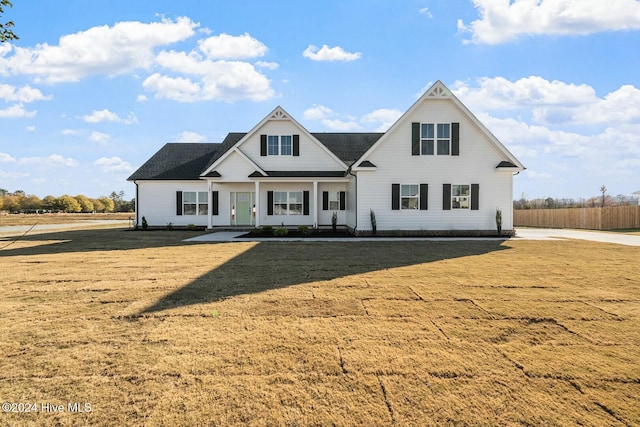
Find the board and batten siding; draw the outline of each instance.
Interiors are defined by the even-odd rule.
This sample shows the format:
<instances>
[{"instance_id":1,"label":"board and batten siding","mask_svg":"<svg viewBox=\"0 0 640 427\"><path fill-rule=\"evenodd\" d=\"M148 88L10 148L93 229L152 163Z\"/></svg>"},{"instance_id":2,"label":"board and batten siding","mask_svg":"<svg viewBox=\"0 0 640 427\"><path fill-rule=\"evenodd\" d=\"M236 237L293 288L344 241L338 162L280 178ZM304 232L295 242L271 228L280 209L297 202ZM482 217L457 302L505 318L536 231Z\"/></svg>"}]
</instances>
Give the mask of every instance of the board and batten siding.
<instances>
[{"instance_id":1,"label":"board and batten siding","mask_svg":"<svg viewBox=\"0 0 640 427\"><path fill-rule=\"evenodd\" d=\"M513 229L512 212L512 176L510 172L496 172L495 166L504 159L493 146L465 115L447 100L430 99L424 102L396 127L367 159L378 167L375 171L358 173L358 230L371 230L369 209L375 211L378 230L495 230L495 214L497 207L503 211L503 231ZM433 123L460 123L460 152L458 156L416 156L412 155L412 122ZM392 210L392 184L428 184L428 210ZM463 209L443 210L443 184L479 184L479 210Z\"/></svg>"},{"instance_id":2,"label":"board and batten siding","mask_svg":"<svg viewBox=\"0 0 640 427\"><path fill-rule=\"evenodd\" d=\"M199 181L137 181L138 187L138 219L141 227L142 216L145 217L149 226L158 227L163 227L170 223L175 226L185 226L191 224L198 226L208 226L208 219L207 215L176 215L176 191L208 192L206 181L197 180Z\"/></svg>"},{"instance_id":3,"label":"board and batten siding","mask_svg":"<svg viewBox=\"0 0 640 427\"><path fill-rule=\"evenodd\" d=\"M269 121L259 129L246 141L240 145L239 149L248 157L265 171L276 170L303 171L303 170L316 171L328 171L343 170L344 166L337 161L314 141L309 138L304 132L293 123L287 120L278 120L276 121ZM299 135L299 156L261 156L260 143L260 135Z\"/></svg>"}]
</instances>

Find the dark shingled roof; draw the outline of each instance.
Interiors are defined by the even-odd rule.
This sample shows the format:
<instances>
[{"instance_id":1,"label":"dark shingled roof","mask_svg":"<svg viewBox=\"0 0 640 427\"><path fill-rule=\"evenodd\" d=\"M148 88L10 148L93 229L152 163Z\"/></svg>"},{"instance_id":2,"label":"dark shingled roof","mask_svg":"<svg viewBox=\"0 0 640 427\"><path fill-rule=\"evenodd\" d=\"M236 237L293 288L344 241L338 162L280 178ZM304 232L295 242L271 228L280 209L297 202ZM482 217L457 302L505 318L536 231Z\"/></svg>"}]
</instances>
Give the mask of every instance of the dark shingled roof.
<instances>
[{"instance_id":1,"label":"dark shingled roof","mask_svg":"<svg viewBox=\"0 0 640 427\"><path fill-rule=\"evenodd\" d=\"M316 138L345 163L350 166L364 154L384 133L311 133Z\"/></svg>"},{"instance_id":2,"label":"dark shingled roof","mask_svg":"<svg viewBox=\"0 0 640 427\"><path fill-rule=\"evenodd\" d=\"M498 168L506 167L510 168L514 168L518 167L514 164L508 161L502 161L495 167Z\"/></svg>"},{"instance_id":3,"label":"dark shingled roof","mask_svg":"<svg viewBox=\"0 0 640 427\"><path fill-rule=\"evenodd\" d=\"M199 179L199 175L203 171L213 155L217 152L221 145L218 143L167 143L145 163L128 178L128 180L190 180Z\"/></svg>"},{"instance_id":4,"label":"dark shingled roof","mask_svg":"<svg viewBox=\"0 0 640 427\"><path fill-rule=\"evenodd\" d=\"M373 163L368 160L366 160L362 162L357 166L360 167L369 167L374 168L377 166L373 164Z\"/></svg>"},{"instance_id":5,"label":"dark shingled roof","mask_svg":"<svg viewBox=\"0 0 640 427\"><path fill-rule=\"evenodd\" d=\"M229 133L222 143L169 143L164 146L127 179L129 180L197 180L203 172L244 137L248 133ZM317 139L346 164L350 166L364 154L384 133L311 133ZM273 171L268 173L271 177L344 176L344 172L340 171L331 172L305 171ZM322 175L327 173L331 175Z\"/></svg>"}]
</instances>

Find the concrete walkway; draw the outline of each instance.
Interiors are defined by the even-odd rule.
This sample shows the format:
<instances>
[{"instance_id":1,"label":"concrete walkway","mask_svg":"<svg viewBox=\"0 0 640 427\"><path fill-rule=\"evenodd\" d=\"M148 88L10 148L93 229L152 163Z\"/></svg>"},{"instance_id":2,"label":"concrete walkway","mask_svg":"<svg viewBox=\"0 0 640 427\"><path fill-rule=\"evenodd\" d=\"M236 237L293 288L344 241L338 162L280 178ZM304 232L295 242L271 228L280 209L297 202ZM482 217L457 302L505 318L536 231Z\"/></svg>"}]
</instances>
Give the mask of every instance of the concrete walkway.
<instances>
[{"instance_id":1,"label":"concrete walkway","mask_svg":"<svg viewBox=\"0 0 640 427\"><path fill-rule=\"evenodd\" d=\"M290 241L304 241L311 242L315 241L334 242L355 242L410 241L467 241L490 240L507 240L503 238L483 237L462 237L458 238L452 237L378 237L374 238L362 237L352 237L336 238L330 237L306 238L296 237L248 238L240 238L245 232L224 231L205 234L184 240L188 242L237 242ZM619 244L631 246L640 246L640 236L629 235L618 233L559 229L518 228L516 235L512 240L557 240L576 239Z\"/></svg>"}]
</instances>

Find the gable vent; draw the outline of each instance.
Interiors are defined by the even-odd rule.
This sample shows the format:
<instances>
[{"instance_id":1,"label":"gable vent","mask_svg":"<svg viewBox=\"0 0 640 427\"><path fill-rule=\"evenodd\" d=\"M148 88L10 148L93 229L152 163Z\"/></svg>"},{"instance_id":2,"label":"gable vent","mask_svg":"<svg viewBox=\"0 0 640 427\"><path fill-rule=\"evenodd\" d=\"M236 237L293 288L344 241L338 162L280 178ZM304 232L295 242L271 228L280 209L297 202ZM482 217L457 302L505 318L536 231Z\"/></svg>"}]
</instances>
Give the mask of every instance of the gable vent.
<instances>
[{"instance_id":1,"label":"gable vent","mask_svg":"<svg viewBox=\"0 0 640 427\"><path fill-rule=\"evenodd\" d=\"M278 109L270 116L270 119L277 120L284 120L289 118L282 110Z\"/></svg>"}]
</instances>

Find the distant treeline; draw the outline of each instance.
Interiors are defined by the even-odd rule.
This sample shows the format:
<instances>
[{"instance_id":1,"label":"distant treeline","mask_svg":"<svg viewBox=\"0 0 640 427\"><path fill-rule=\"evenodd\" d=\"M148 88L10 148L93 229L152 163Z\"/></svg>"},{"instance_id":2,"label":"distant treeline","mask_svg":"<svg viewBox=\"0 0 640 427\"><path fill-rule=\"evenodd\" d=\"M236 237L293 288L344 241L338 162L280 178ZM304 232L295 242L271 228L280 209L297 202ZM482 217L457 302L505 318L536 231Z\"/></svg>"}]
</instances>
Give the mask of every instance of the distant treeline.
<instances>
[{"instance_id":1,"label":"distant treeline","mask_svg":"<svg viewBox=\"0 0 640 427\"><path fill-rule=\"evenodd\" d=\"M113 192L108 196L102 196L98 198L92 198L82 195L70 196L72 195L64 195L57 197L49 195L41 199L35 195L29 195L21 190L10 192L4 189L0 189L0 211L6 211L10 213L37 213L50 212L57 213L61 212L68 213L88 213L97 212L101 213L116 212L133 212L135 208L135 199L128 201L124 200L124 191L117 192Z\"/></svg>"},{"instance_id":2,"label":"distant treeline","mask_svg":"<svg viewBox=\"0 0 640 427\"><path fill-rule=\"evenodd\" d=\"M592 197L588 199L556 198L540 198L528 200L523 196L518 200L514 200L513 204L514 210L541 209L581 208L601 207L620 206L638 205L637 199L629 196L621 195L613 196L605 195L603 196Z\"/></svg>"}]
</instances>

